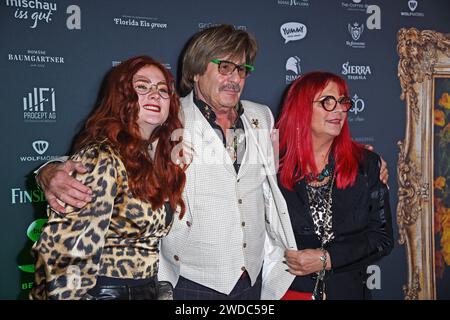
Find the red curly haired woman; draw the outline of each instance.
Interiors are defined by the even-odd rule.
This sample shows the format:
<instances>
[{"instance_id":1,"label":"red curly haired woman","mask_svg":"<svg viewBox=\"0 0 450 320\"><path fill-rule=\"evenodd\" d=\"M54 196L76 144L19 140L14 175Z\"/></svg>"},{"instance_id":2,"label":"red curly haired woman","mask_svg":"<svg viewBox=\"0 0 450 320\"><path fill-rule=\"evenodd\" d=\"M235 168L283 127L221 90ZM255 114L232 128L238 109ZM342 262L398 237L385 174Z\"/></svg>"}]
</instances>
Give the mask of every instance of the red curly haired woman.
<instances>
[{"instance_id":1,"label":"red curly haired woman","mask_svg":"<svg viewBox=\"0 0 450 320\"><path fill-rule=\"evenodd\" d=\"M92 189L92 201L81 209L65 206L65 215L49 209L49 219L33 249L36 260L35 285L30 295L34 299L144 299L171 298L171 288L169 283L158 283L157 278L159 259L159 240L169 232L175 212L182 216L185 210L182 195L185 179L184 168L171 156L178 141L172 141L171 136L174 131L183 127L179 119L179 99L173 89L173 77L164 66L147 56L139 56L125 61L113 69L109 75L105 94L99 106L88 119L76 142L71 160L78 161L88 169L86 173L76 174L76 178Z\"/></svg>"},{"instance_id":2,"label":"red curly haired woman","mask_svg":"<svg viewBox=\"0 0 450 320\"><path fill-rule=\"evenodd\" d=\"M287 203L298 250L287 250L285 254L287 269L292 275L290 283L284 283L286 293L282 299L370 299L370 292L366 285L367 267L392 251L393 244L393 235L388 190L385 184L379 179L380 171L380 156L353 142L350 135L347 113L351 108L352 104L347 85L341 77L328 72L310 72L296 80L289 89L277 127L280 135L280 157L279 185Z\"/></svg>"}]
</instances>

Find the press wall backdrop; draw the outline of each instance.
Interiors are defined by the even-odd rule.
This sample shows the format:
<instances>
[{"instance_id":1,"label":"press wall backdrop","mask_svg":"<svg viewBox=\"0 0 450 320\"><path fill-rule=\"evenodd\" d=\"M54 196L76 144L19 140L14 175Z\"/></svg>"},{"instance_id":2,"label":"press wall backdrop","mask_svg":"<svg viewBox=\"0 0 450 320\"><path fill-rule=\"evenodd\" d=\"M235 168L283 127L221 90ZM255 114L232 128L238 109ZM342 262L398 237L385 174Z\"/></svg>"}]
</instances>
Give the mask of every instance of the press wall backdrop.
<instances>
[{"instance_id":1,"label":"press wall backdrop","mask_svg":"<svg viewBox=\"0 0 450 320\"><path fill-rule=\"evenodd\" d=\"M166 65L176 76L180 52L188 39L199 30L220 23L227 23L255 34L259 44L254 73L247 80L243 98L269 105L276 117L284 93L289 84L303 73L319 69L334 72L347 79L355 106L349 113L352 134L358 142L372 144L388 163L396 244L392 254L366 271L370 274L368 284L376 299L403 299L402 287L406 282L406 260L404 247L399 245L395 214L397 199L396 167L398 155L397 142L405 137L405 103L399 99L401 91L397 74L396 33L402 27L434 30L445 33L450 32L450 1L444 0L187 0L159 0L0 0L0 44L1 168L0 172L1 190L0 210L2 225L0 229L0 299L25 299L33 283L33 268L30 248L37 239L42 225L45 221L45 199L34 183L30 173L43 162L67 153L73 137L94 105L103 76L115 65L129 57L142 54L151 55ZM444 276L449 278L448 266Z\"/></svg>"}]
</instances>

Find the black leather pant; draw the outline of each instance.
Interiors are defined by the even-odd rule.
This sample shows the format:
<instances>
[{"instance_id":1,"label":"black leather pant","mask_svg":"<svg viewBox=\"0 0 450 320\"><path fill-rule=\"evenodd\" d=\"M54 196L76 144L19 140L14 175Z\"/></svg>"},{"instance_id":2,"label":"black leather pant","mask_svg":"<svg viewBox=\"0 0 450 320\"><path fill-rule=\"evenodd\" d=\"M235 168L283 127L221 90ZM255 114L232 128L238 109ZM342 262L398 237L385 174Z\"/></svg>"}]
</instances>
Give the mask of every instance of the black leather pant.
<instances>
[{"instance_id":1,"label":"black leather pant","mask_svg":"<svg viewBox=\"0 0 450 320\"><path fill-rule=\"evenodd\" d=\"M109 285L98 284L87 292L88 293L84 296L84 300L173 300L173 286L168 282L158 282L155 275L148 283L141 285Z\"/></svg>"}]
</instances>

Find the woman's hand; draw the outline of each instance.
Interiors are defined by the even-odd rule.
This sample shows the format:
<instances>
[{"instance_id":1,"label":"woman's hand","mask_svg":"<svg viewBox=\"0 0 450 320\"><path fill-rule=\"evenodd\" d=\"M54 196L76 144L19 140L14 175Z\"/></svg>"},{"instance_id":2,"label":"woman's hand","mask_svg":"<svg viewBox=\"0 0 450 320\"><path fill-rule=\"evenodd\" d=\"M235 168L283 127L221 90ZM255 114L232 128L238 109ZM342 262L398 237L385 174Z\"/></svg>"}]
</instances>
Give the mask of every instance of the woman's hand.
<instances>
[{"instance_id":1,"label":"woman's hand","mask_svg":"<svg viewBox=\"0 0 450 320\"><path fill-rule=\"evenodd\" d=\"M289 268L289 272L295 275L303 276L323 270L323 263L321 259L324 253L321 249L305 249L303 250L286 250L285 253L286 263ZM329 255L327 251L325 251L327 257L326 262L327 260L326 268L327 270L331 269L331 260Z\"/></svg>"}]
</instances>

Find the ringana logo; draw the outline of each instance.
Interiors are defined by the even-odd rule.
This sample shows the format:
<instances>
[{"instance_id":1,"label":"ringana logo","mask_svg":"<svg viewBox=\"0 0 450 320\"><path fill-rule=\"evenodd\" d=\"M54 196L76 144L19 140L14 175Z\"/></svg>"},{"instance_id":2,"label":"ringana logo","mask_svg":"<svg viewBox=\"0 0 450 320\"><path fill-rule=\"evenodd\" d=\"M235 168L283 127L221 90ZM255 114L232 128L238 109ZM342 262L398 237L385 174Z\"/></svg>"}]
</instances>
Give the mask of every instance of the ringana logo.
<instances>
[{"instance_id":1,"label":"ringana logo","mask_svg":"<svg viewBox=\"0 0 450 320\"><path fill-rule=\"evenodd\" d=\"M286 67L286 84L289 84L296 80L296 79L300 77L301 73L301 63L300 65L301 59L297 56L293 56L287 59L285 69Z\"/></svg>"},{"instance_id":2,"label":"ringana logo","mask_svg":"<svg viewBox=\"0 0 450 320\"><path fill-rule=\"evenodd\" d=\"M307 32L307 28L304 24L296 22L289 22L284 24L280 27L280 31L281 35L285 40L285 44L291 41L295 41L300 40L306 37Z\"/></svg>"}]
</instances>

